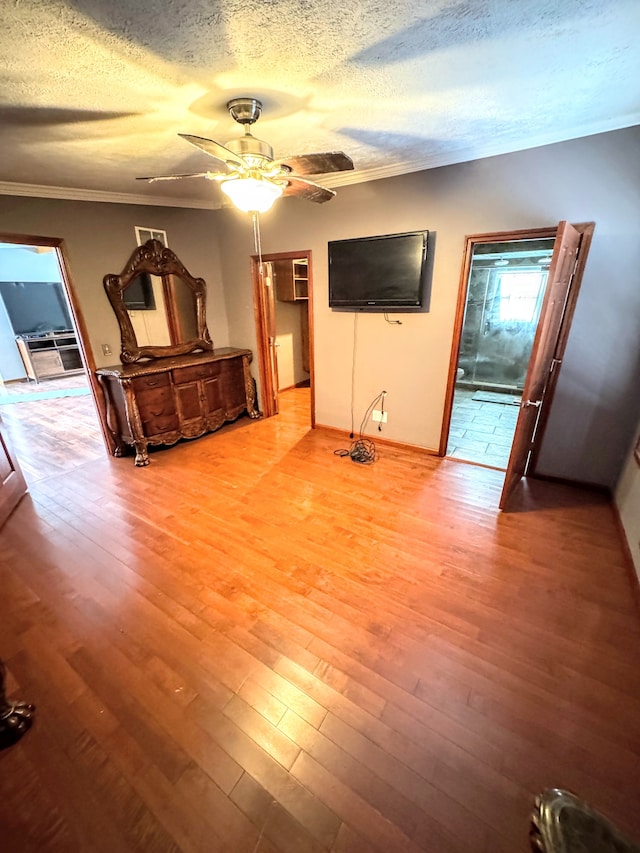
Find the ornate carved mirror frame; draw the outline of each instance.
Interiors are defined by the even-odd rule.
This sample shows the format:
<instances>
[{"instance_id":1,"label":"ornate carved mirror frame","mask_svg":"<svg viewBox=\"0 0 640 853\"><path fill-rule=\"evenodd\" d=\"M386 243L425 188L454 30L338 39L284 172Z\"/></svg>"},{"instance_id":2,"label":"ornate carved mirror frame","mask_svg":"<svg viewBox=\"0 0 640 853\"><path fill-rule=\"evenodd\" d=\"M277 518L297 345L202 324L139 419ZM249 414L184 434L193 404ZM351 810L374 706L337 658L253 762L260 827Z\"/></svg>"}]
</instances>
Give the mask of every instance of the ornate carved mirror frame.
<instances>
[{"instance_id":1,"label":"ornate carved mirror frame","mask_svg":"<svg viewBox=\"0 0 640 853\"><path fill-rule=\"evenodd\" d=\"M144 358L157 358L180 355L200 350L213 350L213 344L206 325L206 284L202 278L194 278L186 269L174 253L153 238L135 250L120 275L108 274L103 279L104 287L119 324L121 336L121 362L132 363ZM140 346L125 302L125 291L136 277L144 273L159 276L162 280L168 315L175 317L179 309L171 295L171 277L187 286L194 298L196 318L196 338L169 345L150 345Z\"/></svg>"}]
</instances>

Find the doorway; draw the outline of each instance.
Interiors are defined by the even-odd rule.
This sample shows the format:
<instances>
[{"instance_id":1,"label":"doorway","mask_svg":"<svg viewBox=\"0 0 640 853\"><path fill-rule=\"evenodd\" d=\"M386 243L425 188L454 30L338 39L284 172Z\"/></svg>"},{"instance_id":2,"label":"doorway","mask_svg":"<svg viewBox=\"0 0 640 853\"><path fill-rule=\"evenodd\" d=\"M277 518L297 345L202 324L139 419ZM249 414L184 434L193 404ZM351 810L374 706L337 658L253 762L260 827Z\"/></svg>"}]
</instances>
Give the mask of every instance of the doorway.
<instances>
[{"instance_id":1,"label":"doorway","mask_svg":"<svg viewBox=\"0 0 640 853\"><path fill-rule=\"evenodd\" d=\"M467 236L460 286L439 455L446 456L450 448L465 438L467 425L475 426L475 435L469 435L468 453L458 453L453 457L506 470L501 508L505 508L519 481L524 475L533 475L551 407L595 224L585 223L574 225L561 221L557 228ZM490 347L482 339L494 337L496 343Z\"/></svg>"},{"instance_id":2,"label":"doorway","mask_svg":"<svg viewBox=\"0 0 640 853\"><path fill-rule=\"evenodd\" d=\"M298 389L309 389L309 418L311 427L315 421L313 387L312 280L311 250L296 252L279 253L252 257L252 269L259 369L261 384L261 408L266 418L279 413L280 394Z\"/></svg>"},{"instance_id":3,"label":"doorway","mask_svg":"<svg viewBox=\"0 0 640 853\"><path fill-rule=\"evenodd\" d=\"M85 346L86 334L73 289L65 256L63 241L58 239L0 234L0 406L9 438L14 446L26 478L29 484L104 455L107 446L103 424L97 410L93 358Z\"/></svg>"},{"instance_id":4,"label":"doorway","mask_svg":"<svg viewBox=\"0 0 640 853\"><path fill-rule=\"evenodd\" d=\"M555 237L476 243L472 250L464 315L457 362L450 430L446 453L449 457L506 469L515 431L517 416L547 281Z\"/></svg>"}]
</instances>

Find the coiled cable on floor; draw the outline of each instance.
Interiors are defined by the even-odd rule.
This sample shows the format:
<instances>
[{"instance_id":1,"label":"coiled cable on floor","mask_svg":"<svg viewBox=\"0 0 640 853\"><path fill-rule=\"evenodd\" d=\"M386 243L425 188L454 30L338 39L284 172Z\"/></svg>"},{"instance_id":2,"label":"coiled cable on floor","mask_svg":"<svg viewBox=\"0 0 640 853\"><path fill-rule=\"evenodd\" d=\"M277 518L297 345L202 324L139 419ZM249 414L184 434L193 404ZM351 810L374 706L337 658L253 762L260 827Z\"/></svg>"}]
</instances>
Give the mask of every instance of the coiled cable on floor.
<instances>
[{"instance_id":1,"label":"coiled cable on floor","mask_svg":"<svg viewBox=\"0 0 640 853\"><path fill-rule=\"evenodd\" d=\"M370 464L376 461L376 451L374 442L369 439L358 439L352 443L349 456L350 454L352 461L364 464Z\"/></svg>"},{"instance_id":2,"label":"coiled cable on floor","mask_svg":"<svg viewBox=\"0 0 640 853\"><path fill-rule=\"evenodd\" d=\"M352 443L349 449L342 448L334 451L334 455L344 457L348 456L355 462L363 464L371 464L376 461L376 450L374 442L370 439L363 437L363 433L366 427L367 422L376 404L386 396L386 391L381 391L368 407L364 415L360 428L359 438Z\"/></svg>"}]
</instances>

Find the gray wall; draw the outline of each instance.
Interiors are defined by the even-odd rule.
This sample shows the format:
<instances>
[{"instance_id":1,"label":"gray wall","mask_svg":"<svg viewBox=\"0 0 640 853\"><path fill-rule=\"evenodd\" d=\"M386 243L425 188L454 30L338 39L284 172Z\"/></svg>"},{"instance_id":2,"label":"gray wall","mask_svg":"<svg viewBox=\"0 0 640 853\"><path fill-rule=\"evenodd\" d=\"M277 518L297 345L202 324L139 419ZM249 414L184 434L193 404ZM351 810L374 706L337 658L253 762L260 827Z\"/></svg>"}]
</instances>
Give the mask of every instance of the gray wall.
<instances>
[{"instance_id":1,"label":"gray wall","mask_svg":"<svg viewBox=\"0 0 640 853\"><path fill-rule=\"evenodd\" d=\"M389 416L383 437L435 450L439 444L457 294L465 235L552 226L563 218L573 222L596 221L596 231L540 461L543 473L612 486L617 480L640 415L637 378L640 367L640 203L640 128L636 127L541 148L339 189L335 200L319 206L293 198L280 200L262 219L262 252L313 251L316 422L349 430L355 314L330 312L327 302L327 241L336 239L427 228L432 232L432 289L429 313L399 316L403 326L388 325L381 315L360 314L357 321L355 417L357 424L369 403L383 388L388 394L385 406ZM255 328L250 270L253 242L250 218L233 210L207 211L6 197L0 196L0 231L61 237L66 241L74 281L99 366L114 359L101 356L100 344L106 342L118 353L119 333L101 285L103 274L119 271L135 244L133 225L165 229L171 246L194 275L203 276L208 282L210 331L217 346L246 346L255 350Z\"/></svg>"},{"instance_id":2,"label":"gray wall","mask_svg":"<svg viewBox=\"0 0 640 853\"><path fill-rule=\"evenodd\" d=\"M98 367L114 363L120 350L119 329L102 285L104 274L121 272L136 244L134 225L152 227L167 231L168 243L191 273L206 280L208 289L208 326L216 347L228 346L229 334L222 285L216 226L216 212L199 210L32 198L0 196L0 242L4 233L63 238L66 246L72 280L88 329L92 349ZM114 355L102 356L102 343L109 343Z\"/></svg>"},{"instance_id":3,"label":"gray wall","mask_svg":"<svg viewBox=\"0 0 640 853\"><path fill-rule=\"evenodd\" d=\"M403 326L389 326L379 314L358 316L356 364L356 422L380 389L388 390L386 438L435 449L439 442L455 309L465 235L556 225L561 218L573 222L596 221L596 230L540 462L542 473L610 486L618 479L638 416L637 379L640 363L640 288L637 276L640 262L640 128L636 127L555 145L379 181L339 188L337 197L327 205L318 206L295 199L283 199L262 220L262 252L313 250L317 423L350 429L350 383L354 333L354 315L331 312L327 304L327 240L424 228L432 230L435 240L430 313L400 316ZM250 222L229 210L219 217L223 272L230 328L245 345L255 348L248 256L252 250Z\"/></svg>"}]
</instances>

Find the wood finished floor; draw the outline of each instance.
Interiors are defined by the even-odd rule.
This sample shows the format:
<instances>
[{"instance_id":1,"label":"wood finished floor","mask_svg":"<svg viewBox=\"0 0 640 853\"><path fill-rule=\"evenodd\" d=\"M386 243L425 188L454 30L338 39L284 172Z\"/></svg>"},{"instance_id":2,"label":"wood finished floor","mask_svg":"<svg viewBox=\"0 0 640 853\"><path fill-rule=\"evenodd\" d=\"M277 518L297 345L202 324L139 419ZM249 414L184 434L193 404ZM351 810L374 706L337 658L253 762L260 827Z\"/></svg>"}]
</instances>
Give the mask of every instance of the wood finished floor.
<instances>
[{"instance_id":1,"label":"wood finished floor","mask_svg":"<svg viewBox=\"0 0 640 853\"><path fill-rule=\"evenodd\" d=\"M0 414L8 432L28 485L47 478L57 476L74 470L82 464L103 458L106 452L93 400L91 395L16 402L0 405ZM75 374L70 376L44 380L38 383L25 381L9 383L3 386L4 393L11 397L44 391L59 391L87 387L88 383L85 374Z\"/></svg>"},{"instance_id":2,"label":"wood finished floor","mask_svg":"<svg viewBox=\"0 0 640 853\"><path fill-rule=\"evenodd\" d=\"M38 704L36 725L19 744L0 753L0 849L19 853L153 851L256 853L353 853L409 851L525 853L532 796L547 785L571 788L640 839L640 620L611 507L601 495L535 482L523 491L521 512L497 512L502 472L382 446L376 464L364 466L333 454L341 439L309 428L308 389L283 394L283 414L262 422L241 421L210 436L155 453L148 469L135 469L131 459L96 458L60 475L37 479L0 534L0 654L8 663L10 691Z\"/></svg>"}]
</instances>

